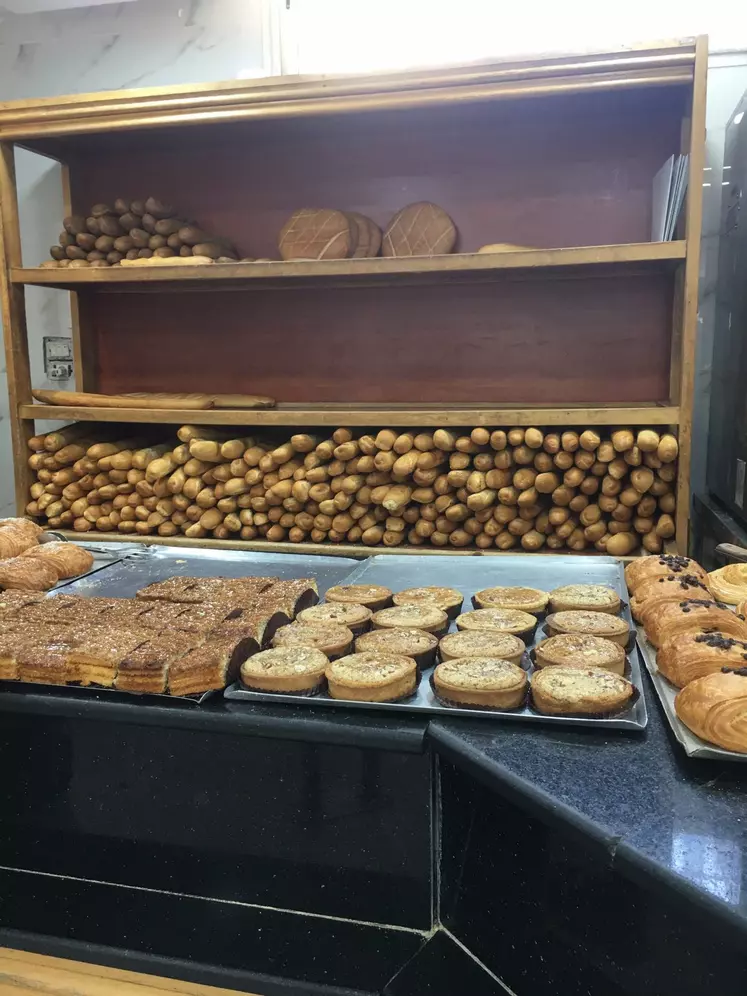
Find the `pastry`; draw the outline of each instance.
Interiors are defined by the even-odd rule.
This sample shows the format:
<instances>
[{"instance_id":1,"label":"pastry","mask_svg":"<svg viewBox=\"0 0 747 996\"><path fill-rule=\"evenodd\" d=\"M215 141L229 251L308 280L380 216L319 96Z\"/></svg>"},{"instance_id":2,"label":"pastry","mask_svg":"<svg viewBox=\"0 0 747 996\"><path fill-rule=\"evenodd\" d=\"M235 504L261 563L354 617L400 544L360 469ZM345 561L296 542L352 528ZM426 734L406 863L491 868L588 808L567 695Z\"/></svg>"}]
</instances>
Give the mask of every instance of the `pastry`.
<instances>
[{"instance_id":1,"label":"pastry","mask_svg":"<svg viewBox=\"0 0 747 996\"><path fill-rule=\"evenodd\" d=\"M29 605L37 604L46 598L45 594L36 592L29 592L17 590L9 590L7 591L0 591L0 619L6 614L15 613L17 610Z\"/></svg>"},{"instance_id":2,"label":"pastry","mask_svg":"<svg viewBox=\"0 0 747 996\"><path fill-rule=\"evenodd\" d=\"M569 610L580 610L602 612L616 615L621 609L621 601L618 594L611 588L605 585L595 584L572 584L556 588L550 592L550 611L554 613Z\"/></svg>"},{"instance_id":3,"label":"pastry","mask_svg":"<svg viewBox=\"0 0 747 996\"><path fill-rule=\"evenodd\" d=\"M137 630L114 630L104 626L93 626L81 633L69 652L67 662L76 670L76 679L84 685L94 684L109 687L113 685L121 662L139 646L147 641L147 634Z\"/></svg>"},{"instance_id":4,"label":"pastry","mask_svg":"<svg viewBox=\"0 0 747 996\"><path fill-rule=\"evenodd\" d=\"M692 681L678 693L675 699L675 710L678 717L690 730L702 739L725 749L741 753L747 753L747 670L712 673Z\"/></svg>"},{"instance_id":5,"label":"pastry","mask_svg":"<svg viewBox=\"0 0 747 996\"><path fill-rule=\"evenodd\" d=\"M649 615L658 611L659 607L666 602L677 602L691 598L712 598L709 587L695 575L684 573L666 575L650 580L638 587L635 594L631 599L631 612L636 620L645 622Z\"/></svg>"},{"instance_id":6,"label":"pastry","mask_svg":"<svg viewBox=\"0 0 747 996\"><path fill-rule=\"evenodd\" d=\"M359 701L380 702L394 701L412 694L415 690L417 682L417 668L414 660L408 656L375 652L363 652L348 655L330 663L326 670L329 694L333 698Z\"/></svg>"},{"instance_id":7,"label":"pastry","mask_svg":"<svg viewBox=\"0 0 747 996\"><path fill-rule=\"evenodd\" d=\"M349 652L352 648L353 634L346 626L334 623L309 623L296 622L280 628L273 638L272 643L273 647L306 647L320 650L329 658L341 657Z\"/></svg>"},{"instance_id":8,"label":"pastry","mask_svg":"<svg viewBox=\"0 0 747 996\"><path fill-rule=\"evenodd\" d=\"M17 556L11 559L0 561L0 588L42 591L52 588L59 579L58 573L50 563L42 560Z\"/></svg>"},{"instance_id":9,"label":"pastry","mask_svg":"<svg viewBox=\"0 0 747 996\"><path fill-rule=\"evenodd\" d=\"M626 662L625 649L607 638L586 634L565 633L548 638L537 644L534 653L534 663L537 668L552 666L596 667L607 669L619 675L624 675Z\"/></svg>"},{"instance_id":10,"label":"pastry","mask_svg":"<svg viewBox=\"0 0 747 996\"><path fill-rule=\"evenodd\" d=\"M90 570L94 563L93 555L88 551L73 543L61 542L50 542L44 544L33 546L24 551L20 556L43 560L50 564L56 572L58 579L73 578Z\"/></svg>"},{"instance_id":11,"label":"pastry","mask_svg":"<svg viewBox=\"0 0 747 996\"><path fill-rule=\"evenodd\" d=\"M424 630L440 636L447 631L449 622L446 612L434 605L420 603L414 604L397 605L375 612L372 617L372 626L374 630L383 628L402 629L414 628Z\"/></svg>"},{"instance_id":12,"label":"pastry","mask_svg":"<svg viewBox=\"0 0 747 996\"><path fill-rule=\"evenodd\" d=\"M25 518L8 518L0 520L0 560L11 559L18 556L25 550L38 544L39 538L43 531L39 526Z\"/></svg>"},{"instance_id":13,"label":"pastry","mask_svg":"<svg viewBox=\"0 0 747 996\"><path fill-rule=\"evenodd\" d=\"M679 602L669 602L661 605L656 613L646 620L645 629L646 635L654 647L659 647L667 640L681 633L706 631L717 632L740 639L747 639L747 626L744 615L732 611L723 603L706 599L690 599Z\"/></svg>"},{"instance_id":14,"label":"pastry","mask_svg":"<svg viewBox=\"0 0 747 996\"><path fill-rule=\"evenodd\" d=\"M337 603L324 603L305 609L298 614L298 621L306 623L337 623L350 629L354 635L359 635L367 630L370 626L372 614L371 610L364 606L353 603L341 602Z\"/></svg>"},{"instance_id":15,"label":"pastry","mask_svg":"<svg viewBox=\"0 0 747 996\"><path fill-rule=\"evenodd\" d=\"M230 610L226 606L207 603L196 605L185 605L174 618L172 623L166 628L184 632L201 633L206 633L218 626L232 615L238 615L240 610Z\"/></svg>"},{"instance_id":16,"label":"pastry","mask_svg":"<svg viewBox=\"0 0 747 996\"><path fill-rule=\"evenodd\" d=\"M453 222L446 212L435 204L427 202L418 202L406 206L396 213L385 230L382 241L382 255L390 257L419 256L428 256L451 253L454 248L457 232Z\"/></svg>"},{"instance_id":17,"label":"pastry","mask_svg":"<svg viewBox=\"0 0 747 996\"><path fill-rule=\"evenodd\" d=\"M51 636L48 642L40 641L26 643L17 652L18 677L25 682L60 685L77 682L79 678L77 668L70 658L69 647L62 638L56 640Z\"/></svg>"},{"instance_id":18,"label":"pastry","mask_svg":"<svg viewBox=\"0 0 747 996\"><path fill-rule=\"evenodd\" d=\"M730 564L720 569L710 572L707 579L708 586L713 596L718 599L732 605L737 605L747 598L747 563Z\"/></svg>"},{"instance_id":19,"label":"pastry","mask_svg":"<svg viewBox=\"0 0 747 996\"><path fill-rule=\"evenodd\" d=\"M668 680L678 687L683 687L693 680L721 670L725 667L739 669L747 666L747 640L742 640L719 633L690 632L680 634L665 641L658 650L656 657L657 668Z\"/></svg>"},{"instance_id":20,"label":"pastry","mask_svg":"<svg viewBox=\"0 0 747 996\"><path fill-rule=\"evenodd\" d=\"M155 600L141 603L147 606L147 610L138 615L138 625L150 630L159 631L174 628L174 624L185 607L185 604L160 601Z\"/></svg>"},{"instance_id":21,"label":"pastry","mask_svg":"<svg viewBox=\"0 0 747 996\"><path fill-rule=\"evenodd\" d=\"M212 641L205 643L176 660L168 668L168 692L173 695L184 696L201 694L208 691L222 689L233 680L241 663L234 660L235 647L232 641L221 642Z\"/></svg>"},{"instance_id":22,"label":"pastry","mask_svg":"<svg viewBox=\"0 0 747 996\"><path fill-rule=\"evenodd\" d=\"M171 662L179 658L202 642L203 638L194 634L176 633L161 636L157 635L136 647L124 656L119 663L114 685L117 689L136 692L166 693L168 669Z\"/></svg>"},{"instance_id":23,"label":"pastry","mask_svg":"<svg viewBox=\"0 0 747 996\"><path fill-rule=\"evenodd\" d=\"M311 695L319 691L323 685L328 659L322 651L307 647L297 647L287 648L279 647L263 651L248 658L241 666L241 681L245 687L258 691L277 693Z\"/></svg>"},{"instance_id":24,"label":"pastry","mask_svg":"<svg viewBox=\"0 0 747 996\"><path fill-rule=\"evenodd\" d=\"M355 250L358 240L357 224L353 218L340 211L329 209L302 208L293 213L280 231L278 246L282 260L311 259L315 260L348 258Z\"/></svg>"},{"instance_id":25,"label":"pastry","mask_svg":"<svg viewBox=\"0 0 747 996\"><path fill-rule=\"evenodd\" d=\"M279 594L278 607L284 609L286 605L290 610L289 614L291 618L295 618L298 613L316 604L319 599L317 584L314 578L284 579L273 584L269 591L261 592L260 599L262 603L269 604L275 596Z\"/></svg>"},{"instance_id":26,"label":"pastry","mask_svg":"<svg viewBox=\"0 0 747 996\"><path fill-rule=\"evenodd\" d=\"M592 635L605 638L625 648L629 642L631 633L627 622L623 619L603 612L579 610L569 610L551 614L546 618L545 629L548 635L552 637L563 633Z\"/></svg>"},{"instance_id":27,"label":"pastry","mask_svg":"<svg viewBox=\"0 0 747 996\"><path fill-rule=\"evenodd\" d=\"M468 629L455 633L448 634L439 642L439 654L442 662L457 658L478 657L506 660L513 664L520 665L526 648L523 641L510 633L493 630Z\"/></svg>"},{"instance_id":28,"label":"pastry","mask_svg":"<svg viewBox=\"0 0 747 996\"><path fill-rule=\"evenodd\" d=\"M0 634L0 680L17 680L19 677L19 667L18 654L20 649L20 642L14 633L5 632Z\"/></svg>"},{"instance_id":29,"label":"pastry","mask_svg":"<svg viewBox=\"0 0 747 996\"><path fill-rule=\"evenodd\" d=\"M658 577L667 575L684 573L693 574L703 580L707 578L705 570L696 562L690 558L673 555L655 555L638 557L627 564L624 571L625 579L628 590L631 594L637 590L638 586Z\"/></svg>"},{"instance_id":30,"label":"pastry","mask_svg":"<svg viewBox=\"0 0 747 996\"><path fill-rule=\"evenodd\" d=\"M463 602L463 596L461 592L454 588L435 586L427 586L406 589L394 594L392 599L395 606L402 605L431 605L444 610L450 619L454 619L460 612Z\"/></svg>"},{"instance_id":31,"label":"pastry","mask_svg":"<svg viewBox=\"0 0 747 996\"><path fill-rule=\"evenodd\" d=\"M534 614L538 614L544 611L549 600L549 595L545 592L538 589L525 587L494 587L478 591L473 597L473 605L477 608L517 609Z\"/></svg>"},{"instance_id":32,"label":"pastry","mask_svg":"<svg viewBox=\"0 0 747 996\"><path fill-rule=\"evenodd\" d=\"M232 635L237 637L252 638L257 644L258 648L266 648L271 642L278 629L288 624L291 618L289 614L272 607L265 607L260 599L256 607L229 611L226 617L212 628L211 632L216 634L221 633L227 636Z\"/></svg>"},{"instance_id":33,"label":"pastry","mask_svg":"<svg viewBox=\"0 0 747 996\"><path fill-rule=\"evenodd\" d=\"M515 609L484 608L464 613L457 617L456 624L459 630L488 630L509 633L520 637L525 640L531 638L538 622L534 615Z\"/></svg>"},{"instance_id":34,"label":"pastry","mask_svg":"<svg viewBox=\"0 0 747 996\"><path fill-rule=\"evenodd\" d=\"M361 604L375 612L392 604L392 591L385 587L377 585L338 585L328 589L325 596L326 602Z\"/></svg>"},{"instance_id":35,"label":"pastry","mask_svg":"<svg viewBox=\"0 0 747 996\"><path fill-rule=\"evenodd\" d=\"M552 666L534 672L531 683L531 697L534 708L541 713L553 715L574 714L602 715L620 711L630 705L634 694L634 687L627 679L604 668L584 667Z\"/></svg>"},{"instance_id":36,"label":"pastry","mask_svg":"<svg viewBox=\"0 0 747 996\"><path fill-rule=\"evenodd\" d=\"M438 638L431 633L422 629L410 628L408 629L383 629L373 630L358 637L355 642L355 651L398 655L412 658L421 670L434 665Z\"/></svg>"},{"instance_id":37,"label":"pastry","mask_svg":"<svg viewBox=\"0 0 747 996\"><path fill-rule=\"evenodd\" d=\"M498 709L516 709L524 703L528 683L526 673L517 665L505 660L489 657L467 657L453 659L438 665L433 674L433 685L436 696L447 704Z\"/></svg>"},{"instance_id":38,"label":"pastry","mask_svg":"<svg viewBox=\"0 0 747 996\"><path fill-rule=\"evenodd\" d=\"M208 601L230 598L238 604L249 604L263 593L271 589L280 579L276 577L247 577L243 578L199 577L184 577L178 576L150 584L136 593L136 597L140 599L166 601L191 604L198 604Z\"/></svg>"}]
</instances>

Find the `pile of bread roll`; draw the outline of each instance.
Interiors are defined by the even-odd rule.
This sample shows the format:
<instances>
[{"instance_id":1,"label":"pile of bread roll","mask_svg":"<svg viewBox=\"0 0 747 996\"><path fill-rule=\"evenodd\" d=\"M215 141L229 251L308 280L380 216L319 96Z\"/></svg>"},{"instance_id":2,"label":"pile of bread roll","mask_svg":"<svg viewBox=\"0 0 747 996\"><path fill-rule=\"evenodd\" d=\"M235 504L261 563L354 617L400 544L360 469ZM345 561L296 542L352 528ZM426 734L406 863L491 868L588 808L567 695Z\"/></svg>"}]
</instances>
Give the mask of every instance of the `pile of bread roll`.
<instances>
[{"instance_id":1,"label":"pile of bread roll","mask_svg":"<svg viewBox=\"0 0 747 996\"><path fill-rule=\"evenodd\" d=\"M741 604L735 610L715 596L713 580L697 562L685 557L661 555L636 559L625 568L626 581L631 594L631 611L644 629L647 639L656 650L656 669L679 690L675 700L677 717L701 739L732 751L747 753L747 625ZM732 606L744 589L738 584L728 598Z\"/></svg>"},{"instance_id":2,"label":"pile of bread roll","mask_svg":"<svg viewBox=\"0 0 747 996\"><path fill-rule=\"evenodd\" d=\"M657 554L674 531L677 439L650 429L618 429L604 436L597 429L544 431L538 428L401 431L356 432L340 427L329 437L300 433L283 440L231 435L237 431L182 425L175 440L155 440L139 435L118 439L113 426L82 424L32 439L30 465L36 475L26 512L55 528L197 538L346 543L516 550L595 550L626 556L639 548Z\"/></svg>"},{"instance_id":3,"label":"pile of bread roll","mask_svg":"<svg viewBox=\"0 0 747 996\"><path fill-rule=\"evenodd\" d=\"M195 257L210 260L234 262L238 257L235 248L225 239L207 234L194 223L179 217L174 207L150 196L145 200L128 201L118 198L112 206L103 203L94 205L87 217L74 215L64 218L59 243L50 248L51 260L42 263L42 267L104 267L137 260L170 258L174 261Z\"/></svg>"}]
</instances>

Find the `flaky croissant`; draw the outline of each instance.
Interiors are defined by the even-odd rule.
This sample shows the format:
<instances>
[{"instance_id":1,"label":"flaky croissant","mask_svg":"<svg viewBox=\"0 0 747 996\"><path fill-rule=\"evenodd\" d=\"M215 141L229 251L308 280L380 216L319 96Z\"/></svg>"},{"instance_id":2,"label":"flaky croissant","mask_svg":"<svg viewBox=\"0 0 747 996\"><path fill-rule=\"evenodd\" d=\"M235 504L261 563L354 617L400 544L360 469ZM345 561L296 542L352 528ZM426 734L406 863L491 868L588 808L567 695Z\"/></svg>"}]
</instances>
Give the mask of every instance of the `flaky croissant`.
<instances>
[{"instance_id":1,"label":"flaky croissant","mask_svg":"<svg viewBox=\"0 0 747 996\"><path fill-rule=\"evenodd\" d=\"M39 559L27 557L17 557L12 559L0 561L0 588L31 590L36 591L44 591L54 586L59 579L57 572L51 564Z\"/></svg>"},{"instance_id":2,"label":"flaky croissant","mask_svg":"<svg viewBox=\"0 0 747 996\"><path fill-rule=\"evenodd\" d=\"M664 641L681 633L706 631L717 632L740 639L747 640L747 624L743 615L732 612L725 604L706 599L690 599L679 602L668 602L660 605L644 622L645 632L650 642L656 647L662 645Z\"/></svg>"},{"instance_id":3,"label":"flaky croissant","mask_svg":"<svg viewBox=\"0 0 747 996\"><path fill-rule=\"evenodd\" d=\"M59 579L75 577L88 571L93 565L94 559L91 553L73 543L61 542L49 542L29 548L22 553L21 557L43 560L51 565L57 573Z\"/></svg>"},{"instance_id":4,"label":"flaky croissant","mask_svg":"<svg viewBox=\"0 0 747 996\"><path fill-rule=\"evenodd\" d=\"M705 633L701 632L680 634L663 642L656 656L657 669L670 681L678 687L683 687L692 681L709 674L719 672L723 667L740 668L747 667L747 641L727 636L722 633Z\"/></svg>"},{"instance_id":5,"label":"flaky croissant","mask_svg":"<svg viewBox=\"0 0 747 996\"><path fill-rule=\"evenodd\" d=\"M686 557L663 554L639 557L630 562L625 569L625 578L628 590L632 595L640 586L653 579L671 574L679 575L683 573L695 575L699 580L707 580L707 572L695 561Z\"/></svg>"},{"instance_id":6,"label":"flaky croissant","mask_svg":"<svg viewBox=\"0 0 747 996\"><path fill-rule=\"evenodd\" d=\"M717 672L692 681L678 693L675 699L675 709L678 717L690 730L702 739L725 749L747 754L747 668L741 671Z\"/></svg>"},{"instance_id":7,"label":"flaky croissant","mask_svg":"<svg viewBox=\"0 0 747 996\"><path fill-rule=\"evenodd\" d=\"M688 599L713 598L706 583L693 574L681 574L670 574L653 579L639 586L631 599L630 607L634 618L645 622L647 615L656 610L658 606L666 602Z\"/></svg>"}]
</instances>

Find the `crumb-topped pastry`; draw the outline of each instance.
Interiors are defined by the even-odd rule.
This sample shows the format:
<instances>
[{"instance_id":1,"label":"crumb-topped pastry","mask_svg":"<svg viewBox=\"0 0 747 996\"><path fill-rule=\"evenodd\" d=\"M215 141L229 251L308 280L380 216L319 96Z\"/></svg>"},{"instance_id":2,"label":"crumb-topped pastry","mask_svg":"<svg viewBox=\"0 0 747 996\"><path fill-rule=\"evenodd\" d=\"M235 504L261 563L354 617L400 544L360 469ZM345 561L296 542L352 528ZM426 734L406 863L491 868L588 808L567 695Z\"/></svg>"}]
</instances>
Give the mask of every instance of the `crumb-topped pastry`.
<instances>
[{"instance_id":1,"label":"crumb-topped pastry","mask_svg":"<svg viewBox=\"0 0 747 996\"><path fill-rule=\"evenodd\" d=\"M605 585L597 584L573 584L559 587L550 592L550 612L557 612L571 610L578 610L593 611L614 614L620 612L621 602L619 595L611 588Z\"/></svg>"},{"instance_id":2,"label":"crumb-topped pastry","mask_svg":"<svg viewBox=\"0 0 747 996\"><path fill-rule=\"evenodd\" d=\"M747 668L736 671L728 669L693 680L679 692L675 699L675 710L678 717L690 730L702 739L725 749L741 753L747 753Z\"/></svg>"},{"instance_id":3,"label":"crumb-topped pastry","mask_svg":"<svg viewBox=\"0 0 747 996\"><path fill-rule=\"evenodd\" d=\"M393 701L412 694L415 690L417 682L417 670L415 661L407 656L374 652L364 652L348 655L330 663L326 670L329 693L333 698L375 702Z\"/></svg>"},{"instance_id":4,"label":"crumb-topped pastry","mask_svg":"<svg viewBox=\"0 0 747 996\"><path fill-rule=\"evenodd\" d=\"M353 635L349 628L335 623L313 623L295 622L289 625L281 627L276 633L272 641L273 647L305 647L317 649L324 653L328 658L343 656L352 649Z\"/></svg>"},{"instance_id":5,"label":"crumb-topped pastry","mask_svg":"<svg viewBox=\"0 0 747 996\"><path fill-rule=\"evenodd\" d=\"M627 679L606 669L593 667L582 668L578 667L552 666L534 672L531 683L531 697L534 708L545 714L607 714L620 711L630 704L634 694L634 686Z\"/></svg>"},{"instance_id":6,"label":"crumb-topped pastry","mask_svg":"<svg viewBox=\"0 0 747 996\"><path fill-rule=\"evenodd\" d=\"M392 591L384 586L360 584L356 585L339 585L331 587L327 590L325 597L326 602L345 602L363 605L375 612L392 604Z\"/></svg>"},{"instance_id":7,"label":"crumb-topped pastry","mask_svg":"<svg viewBox=\"0 0 747 996\"><path fill-rule=\"evenodd\" d=\"M336 623L347 627L355 635L359 635L367 630L370 626L372 614L370 609L362 605L353 603L340 602L338 603L324 603L312 606L303 610L298 614L297 621L305 623Z\"/></svg>"},{"instance_id":8,"label":"crumb-topped pastry","mask_svg":"<svg viewBox=\"0 0 747 996\"><path fill-rule=\"evenodd\" d=\"M537 620L535 616L521 610L486 608L464 613L457 617L456 623L459 630L490 630L509 633L519 636L525 639L531 637L537 625Z\"/></svg>"},{"instance_id":9,"label":"crumb-topped pastry","mask_svg":"<svg viewBox=\"0 0 747 996\"><path fill-rule=\"evenodd\" d=\"M627 622L623 619L603 612L579 610L570 610L553 613L548 616L545 623L545 629L549 636L555 636L563 633L586 634L604 638L618 644L622 647L626 647L630 638L630 629Z\"/></svg>"},{"instance_id":10,"label":"crumb-topped pastry","mask_svg":"<svg viewBox=\"0 0 747 996\"><path fill-rule=\"evenodd\" d=\"M489 657L454 658L437 666L433 675L433 685L437 697L448 704L501 709L512 709L520 707L524 702L528 680L526 674L520 667L508 661Z\"/></svg>"},{"instance_id":11,"label":"crumb-topped pastry","mask_svg":"<svg viewBox=\"0 0 747 996\"><path fill-rule=\"evenodd\" d=\"M454 633L448 634L439 642L439 653L442 663L457 658L477 657L506 660L519 666L526 648L523 641L511 633L492 630L467 629Z\"/></svg>"},{"instance_id":12,"label":"crumb-topped pastry","mask_svg":"<svg viewBox=\"0 0 747 996\"><path fill-rule=\"evenodd\" d=\"M393 602L395 606L404 605L432 605L445 611L450 619L454 619L461 609L463 602L463 594L455 588L436 586L427 586L406 589L393 595Z\"/></svg>"},{"instance_id":13,"label":"crumb-topped pastry","mask_svg":"<svg viewBox=\"0 0 747 996\"><path fill-rule=\"evenodd\" d=\"M328 662L326 655L319 650L308 647L279 647L260 652L247 659L241 666L240 674L243 685L253 690L276 693L309 695L318 692L323 685L325 672Z\"/></svg>"},{"instance_id":14,"label":"crumb-topped pastry","mask_svg":"<svg viewBox=\"0 0 747 996\"><path fill-rule=\"evenodd\" d=\"M552 666L601 667L620 675L624 674L626 659L624 648L610 639L588 634L564 633L544 640L537 644L534 653L536 668Z\"/></svg>"},{"instance_id":15,"label":"crumb-topped pastry","mask_svg":"<svg viewBox=\"0 0 747 996\"><path fill-rule=\"evenodd\" d=\"M549 600L549 594L538 589L527 587L492 587L476 592L472 600L476 608L487 608L516 609L530 613L537 614L544 611Z\"/></svg>"},{"instance_id":16,"label":"crumb-topped pastry","mask_svg":"<svg viewBox=\"0 0 747 996\"><path fill-rule=\"evenodd\" d=\"M421 604L413 604L397 605L375 612L372 618L372 625L374 629L388 628L399 629L417 628L439 635L446 632L449 622L446 612L435 605Z\"/></svg>"},{"instance_id":17,"label":"crumb-topped pastry","mask_svg":"<svg viewBox=\"0 0 747 996\"><path fill-rule=\"evenodd\" d=\"M411 657L421 669L432 666L435 661L435 654L438 643L437 637L425 630L413 628L407 629L390 629L384 628L364 633L355 640L355 652L373 652Z\"/></svg>"},{"instance_id":18,"label":"crumb-topped pastry","mask_svg":"<svg viewBox=\"0 0 747 996\"><path fill-rule=\"evenodd\" d=\"M668 680L678 687L683 687L695 679L720 671L725 667L735 669L747 668L747 640L731 637L719 632L692 632L680 634L664 641L656 655L657 668Z\"/></svg>"}]
</instances>

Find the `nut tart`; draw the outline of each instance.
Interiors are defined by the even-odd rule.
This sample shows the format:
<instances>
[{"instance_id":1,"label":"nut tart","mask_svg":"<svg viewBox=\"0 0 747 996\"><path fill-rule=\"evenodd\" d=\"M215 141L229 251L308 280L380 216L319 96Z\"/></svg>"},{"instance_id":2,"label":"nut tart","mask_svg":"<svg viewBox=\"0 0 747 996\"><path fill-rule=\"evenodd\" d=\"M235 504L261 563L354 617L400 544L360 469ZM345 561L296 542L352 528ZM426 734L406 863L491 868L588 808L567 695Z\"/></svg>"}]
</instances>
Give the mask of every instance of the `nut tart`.
<instances>
[{"instance_id":1,"label":"nut tart","mask_svg":"<svg viewBox=\"0 0 747 996\"><path fill-rule=\"evenodd\" d=\"M361 652L345 656L329 664L326 670L329 694L334 698L359 701L378 702L394 701L410 695L415 691L417 683L417 669L414 659L403 655L374 652Z\"/></svg>"},{"instance_id":2,"label":"nut tart","mask_svg":"<svg viewBox=\"0 0 747 996\"><path fill-rule=\"evenodd\" d=\"M498 709L513 709L521 707L525 700L528 681L525 671L510 661L489 657L466 657L453 659L439 664L433 674L433 685L436 696L445 703L451 705Z\"/></svg>"},{"instance_id":3,"label":"nut tart","mask_svg":"<svg viewBox=\"0 0 747 996\"><path fill-rule=\"evenodd\" d=\"M478 657L483 658L495 658L506 660L515 665L520 665L526 648L523 641L511 633L492 630L467 629L454 633L448 634L439 642L439 654L442 662L460 658Z\"/></svg>"},{"instance_id":4,"label":"nut tart","mask_svg":"<svg viewBox=\"0 0 747 996\"><path fill-rule=\"evenodd\" d=\"M616 614L620 611L621 603L619 595L611 588L605 585L595 584L572 584L559 587L550 592L550 611L554 613L569 610L591 611Z\"/></svg>"},{"instance_id":5,"label":"nut tart","mask_svg":"<svg viewBox=\"0 0 747 996\"><path fill-rule=\"evenodd\" d=\"M544 612L549 600L549 594L539 589L524 587L491 587L477 592L473 597L473 605L477 608L517 609L536 615Z\"/></svg>"},{"instance_id":6,"label":"nut tart","mask_svg":"<svg viewBox=\"0 0 747 996\"><path fill-rule=\"evenodd\" d=\"M463 595L459 590L449 587L428 586L405 589L393 595L393 602L394 606L407 605L432 605L445 611L450 620L455 618L461 610L463 602Z\"/></svg>"},{"instance_id":7,"label":"nut tart","mask_svg":"<svg viewBox=\"0 0 747 996\"><path fill-rule=\"evenodd\" d=\"M325 596L325 601L334 603L345 602L363 605L375 612L392 604L392 591L385 587L377 585L364 585L337 585L328 589Z\"/></svg>"},{"instance_id":8,"label":"nut tart","mask_svg":"<svg viewBox=\"0 0 747 996\"><path fill-rule=\"evenodd\" d=\"M256 691L289 694L313 695L323 687L325 670L328 665L328 659L322 651L308 647L279 647L263 651L248 658L240 667L242 685Z\"/></svg>"},{"instance_id":9,"label":"nut tart","mask_svg":"<svg viewBox=\"0 0 747 996\"><path fill-rule=\"evenodd\" d=\"M485 608L464 613L457 617L456 624L459 630L480 630L495 631L513 634L525 640L532 637L538 621L534 615L515 609Z\"/></svg>"},{"instance_id":10,"label":"nut tart","mask_svg":"<svg viewBox=\"0 0 747 996\"><path fill-rule=\"evenodd\" d=\"M603 715L621 711L631 704L634 694L634 686L627 679L604 668L552 666L534 672L531 684L532 704L537 711L549 715L580 714L593 715Z\"/></svg>"},{"instance_id":11,"label":"nut tart","mask_svg":"<svg viewBox=\"0 0 747 996\"><path fill-rule=\"evenodd\" d=\"M537 668L556 666L581 667L596 667L605 669L620 675L624 674L626 663L625 649L607 638L587 634L565 633L541 641L534 649L534 663Z\"/></svg>"},{"instance_id":12,"label":"nut tart","mask_svg":"<svg viewBox=\"0 0 747 996\"><path fill-rule=\"evenodd\" d=\"M396 629L407 629L412 628L421 629L439 636L444 634L448 628L449 622L446 612L434 605L422 604L406 604L393 606L374 613L372 620L373 629L391 628Z\"/></svg>"},{"instance_id":13,"label":"nut tart","mask_svg":"<svg viewBox=\"0 0 747 996\"><path fill-rule=\"evenodd\" d=\"M591 635L604 638L618 644L622 647L626 647L630 639L630 629L626 621L616 616L601 612L581 610L568 610L550 614L545 621L545 630L550 637L566 633Z\"/></svg>"},{"instance_id":14,"label":"nut tart","mask_svg":"<svg viewBox=\"0 0 747 996\"><path fill-rule=\"evenodd\" d=\"M359 635L370 628L372 613L368 607L359 604L342 602L336 603L324 603L304 609L298 614L297 621L305 623L334 623L345 626L355 635Z\"/></svg>"},{"instance_id":15,"label":"nut tart","mask_svg":"<svg viewBox=\"0 0 747 996\"><path fill-rule=\"evenodd\" d=\"M355 642L355 652L373 652L411 657L420 669L431 667L435 662L435 656L438 645L438 638L426 630L412 628L407 629L385 629L373 630L358 637Z\"/></svg>"},{"instance_id":16,"label":"nut tart","mask_svg":"<svg viewBox=\"0 0 747 996\"><path fill-rule=\"evenodd\" d=\"M348 653L352 647L353 641L353 634L349 628L336 623L309 623L295 622L279 629L273 638L272 643L273 647L306 647L319 650L329 658L339 657Z\"/></svg>"}]
</instances>

